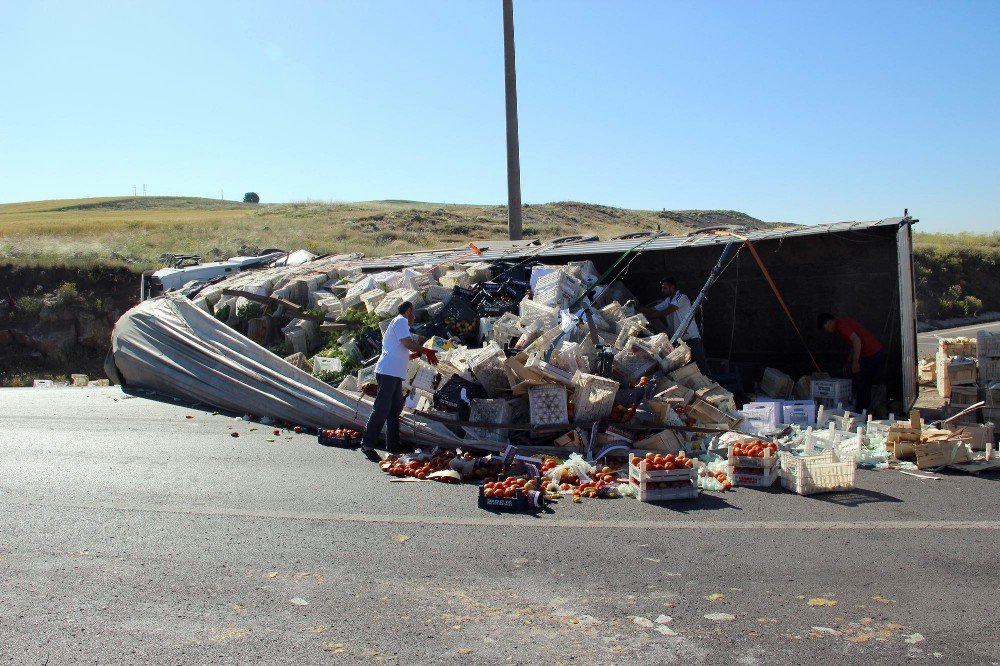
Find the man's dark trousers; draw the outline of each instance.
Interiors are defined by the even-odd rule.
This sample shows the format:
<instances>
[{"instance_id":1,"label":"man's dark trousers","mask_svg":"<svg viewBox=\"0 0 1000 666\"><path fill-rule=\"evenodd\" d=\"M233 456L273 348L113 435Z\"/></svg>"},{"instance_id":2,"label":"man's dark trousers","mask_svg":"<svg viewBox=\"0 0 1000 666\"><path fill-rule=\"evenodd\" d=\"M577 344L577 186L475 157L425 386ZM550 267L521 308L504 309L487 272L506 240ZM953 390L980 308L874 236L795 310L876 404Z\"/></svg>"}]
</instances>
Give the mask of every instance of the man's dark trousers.
<instances>
[{"instance_id":1,"label":"man's dark trousers","mask_svg":"<svg viewBox=\"0 0 1000 666\"><path fill-rule=\"evenodd\" d=\"M399 417L405 404L402 391L402 378L381 374L376 374L377 392L372 411L364 432L362 442L362 448L375 448L382 430L386 425L386 449L391 452L397 452L401 450L399 428Z\"/></svg>"}]
</instances>

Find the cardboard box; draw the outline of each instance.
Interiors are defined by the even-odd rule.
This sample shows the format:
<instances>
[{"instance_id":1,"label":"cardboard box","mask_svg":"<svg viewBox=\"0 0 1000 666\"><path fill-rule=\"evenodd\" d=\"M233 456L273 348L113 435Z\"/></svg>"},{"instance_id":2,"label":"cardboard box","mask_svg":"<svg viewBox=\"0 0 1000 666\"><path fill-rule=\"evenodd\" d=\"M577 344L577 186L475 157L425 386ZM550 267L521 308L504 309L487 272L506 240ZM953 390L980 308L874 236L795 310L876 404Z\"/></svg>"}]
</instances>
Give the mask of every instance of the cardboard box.
<instances>
[{"instance_id":1,"label":"cardboard box","mask_svg":"<svg viewBox=\"0 0 1000 666\"><path fill-rule=\"evenodd\" d=\"M566 447L571 447L581 449L584 445L585 440L584 433L579 429L575 429L555 439L553 443L555 446Z\"/></svg>"},{"instance_id":2,"label":"cardboard box","mask_svg":"<svg viewBox=\"0 0 1000 666\"><path fill-rule=\"evenodd\" d=\"M667 453L677 454L680 450L684 449L687 443L683 436L678 431L670 430L664 430L634 444L639 448L660 451Z\"/></svg>"}]
</instances>

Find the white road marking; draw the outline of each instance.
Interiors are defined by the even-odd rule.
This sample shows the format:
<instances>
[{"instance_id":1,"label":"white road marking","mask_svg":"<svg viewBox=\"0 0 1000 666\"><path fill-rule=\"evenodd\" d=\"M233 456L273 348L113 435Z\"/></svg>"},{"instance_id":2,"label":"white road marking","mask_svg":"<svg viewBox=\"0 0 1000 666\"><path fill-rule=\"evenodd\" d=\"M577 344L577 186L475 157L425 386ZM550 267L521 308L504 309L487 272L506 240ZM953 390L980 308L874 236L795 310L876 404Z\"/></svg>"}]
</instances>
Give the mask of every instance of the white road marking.
<instances>
[{"instance_id":1,"label":"white road marking","mask_svg":"<svg viewBox=\"0 0 1000 666\"><path fill-rule=\"evenodd\" d=\"M644 520L589 520L560 517L547 520L545 515L528 517L512 514L498 516L462 517L419 515L320 513L257 510L249 511L221 508L131 504L127 506L111 504L90 504L36 503L24 502L22 506L38 506L85 510L188 515L215 517L235 517L332 522L484 527L533 528L549 530L555 528L586 529L650 529L675 530L680 529L726 531L751 530L855 530L880 531L903 530L1000 530L1000 520L868 520L844 521L748 520L744 521Z\"/></svg>"}]
</instances>

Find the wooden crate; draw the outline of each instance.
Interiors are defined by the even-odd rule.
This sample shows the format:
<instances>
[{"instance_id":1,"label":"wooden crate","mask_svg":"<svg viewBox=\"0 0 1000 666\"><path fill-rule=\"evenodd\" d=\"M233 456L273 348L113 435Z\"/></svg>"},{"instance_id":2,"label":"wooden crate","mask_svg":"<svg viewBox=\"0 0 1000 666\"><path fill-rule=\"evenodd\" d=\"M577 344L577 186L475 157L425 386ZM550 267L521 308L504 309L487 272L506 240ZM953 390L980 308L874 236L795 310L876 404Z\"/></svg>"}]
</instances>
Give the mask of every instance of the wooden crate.
<instances>
[{"instance_id":1,"label":"wooden crate","mask_svg":"<svg viewBox=\"0 0 1000 666\"><path fill-rule=\"evenodd\" d=\"M629 462L629 484L638 489L639 500L645 502L655 502L679 499L693 499L698 497L697 478L697 470L692 468L658 471L648 471L645 459L631 456Z\"/></svg>"},{"instance_id":2,"label":"wooden crate","mask_svg":"<svg viewBox=\"0 0 1000 666\"><path fill-rule=\"evenodd\" d=\"M939 467L951 464L964 463L972 460L972 455L967 444L959 440L946 440L942 441L921 442L914 444L917 468L924 469Z\"/></svg>"}]
</instances>

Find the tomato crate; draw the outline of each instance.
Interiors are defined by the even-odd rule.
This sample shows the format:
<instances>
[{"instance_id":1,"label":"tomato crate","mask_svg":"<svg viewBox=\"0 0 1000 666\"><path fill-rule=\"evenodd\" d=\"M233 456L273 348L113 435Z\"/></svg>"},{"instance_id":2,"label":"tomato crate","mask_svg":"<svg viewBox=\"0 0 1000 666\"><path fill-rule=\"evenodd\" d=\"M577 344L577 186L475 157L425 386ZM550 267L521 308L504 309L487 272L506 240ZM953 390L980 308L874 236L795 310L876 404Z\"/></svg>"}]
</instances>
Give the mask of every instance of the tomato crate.
<instances>
[{"instance_id":1,"label":"tomato crate","mask_svg":"<svg viewBox=\"0 0 1000 666\"><path fill-rule=\"evenodd\" d=\"M478 324L479 316L477 311L473 305L466 299L460 296L453 296L437 313L435 319L436 323L450 325L454 327L455 324L461 323L472 329ZM476 330L471 330L469 334L474 334Z\"/></svg>"},{"instance_id":2,"label":"tomato crate","mask_svg":"<svg viewBox=\"0 0 1000 666\"><path fill-rule=\"evenodd\" d=\"M731 467L746 469L759 469L770 470L776 467L779 459L776 455L772 455L770 450L764 449L764 457L746 456L737 456L733 455L734 445L730 445L728 449L728 460Z\"/></svg>"},{"instance_id":3,"label":"tomato crate","mask_svg":"<svg viewBox=\"0 0 1000 666\"><path fill-rule=\"evenodd\" d=\"M635 456L630 456L629 463L629 484L638 489L638 495L641 502L654 502L678 499L693 499L698 497L697 478L697 469L690 468L656 471L648 471L646 460Z\"/></svg>"},{"instance_id":4,"label":"tomato crate","mask_svg":"<svg viewBox=\"0 0 1000 666\"><path fill-rule=\"evenodd\" d=\"M728 474L734 486L755 487L763 488L772 486L779 477L781 472L779 465L774 465L769 468L760 468L734 467L731 463L728 469ZM777 457L772 457L772 460L777 460Z\"/></svg>"},{"instance_id":5,"label":"tomato crate","mask_svg":"<svg viewBox=\"0 0 1000 666\"><path fill-rule=\"evenodd\" d=\"M853 455L842 461L833 449L814 455L796 456L789 452L781 452L779 456L781 465L781 483L783 487L800 495L808 495L817 493L849 490L855 488L856 470L856 461Z\"/></svg>"},{"instance_id":6,"label":"tomato crate","mask_svg":"<svg viewBox=\"0 0 1000 666\"><path fill-rule=\"evenodd\" d=\"M363 431L350 425L343 425L338 428L320 429L318 433L318 443L325 446L334 446L350 448L356 447L360 445L363 435ZM335 434L338 430L344 431L345 430L358 433L354 436L344 433L339 436Z\"/></svg>"},{"instance_id":7,"label":"tomato crate","mask_svg":"<svg viewBox=\"0 0 1000 666\"><path fill-rule=\"evenodd\" d=\"M527 493L522 489L517 489L515 496L511 498L503 497L486 497L484 487L480 486L478 492L478 505L480 509L495 511L524 512L535 511L541 509L541 495L537 492Z\"/></svg>"}]
</instances>

